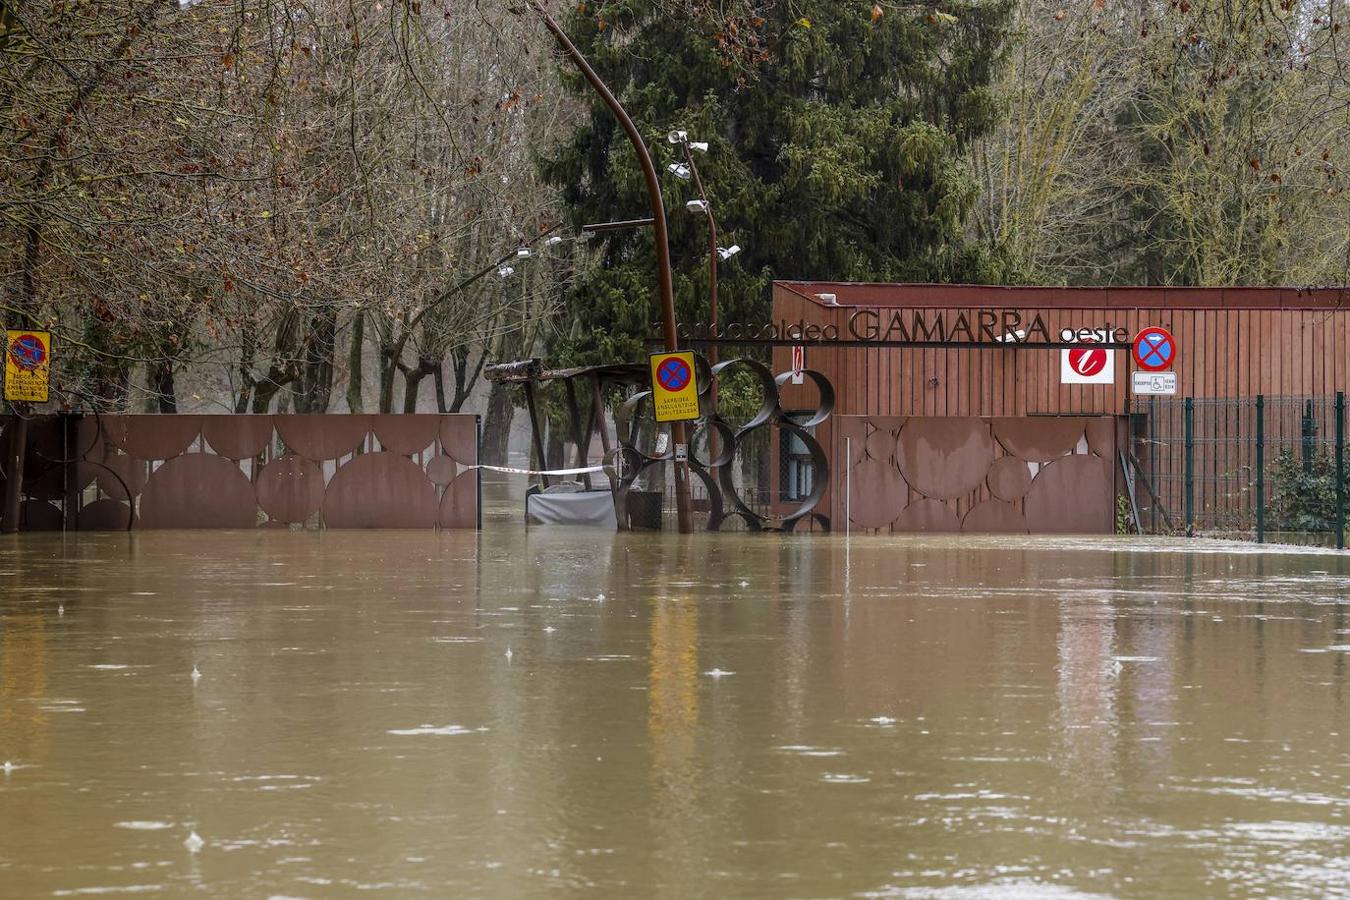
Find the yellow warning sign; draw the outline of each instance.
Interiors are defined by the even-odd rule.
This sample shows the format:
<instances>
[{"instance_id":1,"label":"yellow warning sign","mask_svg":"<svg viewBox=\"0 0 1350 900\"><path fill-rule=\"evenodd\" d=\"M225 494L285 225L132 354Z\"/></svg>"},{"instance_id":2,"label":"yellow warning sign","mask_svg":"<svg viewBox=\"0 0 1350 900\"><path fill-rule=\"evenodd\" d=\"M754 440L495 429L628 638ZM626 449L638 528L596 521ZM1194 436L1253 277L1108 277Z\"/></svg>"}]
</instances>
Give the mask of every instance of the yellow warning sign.
<instances>
[{"instance_id":1,"label":"yellow warning sign","mask_svg":"<svg viewBox=\"0 0 1350 900\"><path fill-rule=\"evenodd\" d=\"M8 330L6 334L5 359L4 398L8 401L19 402L46 403L49 397L50 333L42 331Z\"/></svg>"},{"instance_id":2,"label":"yellow warning sign","mask_svg":"<svg viewBox=\"0 0 1350 900\"><path fill-rule=\"evenodd\" d=\"M650 357L655 420L662 423L696 420L700 417L699 399L694 357L693 352L654 353Z\"/></svg>"}]
</instances>

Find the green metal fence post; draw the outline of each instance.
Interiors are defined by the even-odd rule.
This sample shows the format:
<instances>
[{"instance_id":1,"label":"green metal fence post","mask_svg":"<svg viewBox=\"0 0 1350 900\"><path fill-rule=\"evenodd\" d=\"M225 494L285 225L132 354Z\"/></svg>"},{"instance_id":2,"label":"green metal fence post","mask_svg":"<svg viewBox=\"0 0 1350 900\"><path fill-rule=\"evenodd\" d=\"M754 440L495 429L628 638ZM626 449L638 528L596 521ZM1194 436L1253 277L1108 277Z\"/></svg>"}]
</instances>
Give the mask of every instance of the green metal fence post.
<instances>
[{"instance_id":1,"label":"green metal fence post","mask_svg":"<svg viewBox=\"0 0 1350 900\"><path fill-rule=\"evenodd\" d=\"M1265 534L1265 419L1264 415L1265 399L1263 395L1257 395L1256 402L1256 533L1258 543L1263 543Z\"/></svg>"},{"instance_id":2,"label":"green metal fence post","mask_svg":"<svg viewBox=\"0 0 1350 900\"><path fill-rule=\"evenodd\" d=\"M1344 462L1345 440L1345 392L1337 392L1335 401L1336 493L1336 545L1338 550L1345 550L1345 473Z\"/></svg>"},{"instance_id":3,"label":"green metal fence post","mask_svg":"<svg viewBox=\"0 0 1350 900\"><path fill-rule=\"evenodd\" d=\"M1184 445L1185 449L1184 464L1184 491L1186 532L1187 536L1192 536L1194 532L1194 399L1187 396L1184 403Z\"/></svg>"}]
</instances>

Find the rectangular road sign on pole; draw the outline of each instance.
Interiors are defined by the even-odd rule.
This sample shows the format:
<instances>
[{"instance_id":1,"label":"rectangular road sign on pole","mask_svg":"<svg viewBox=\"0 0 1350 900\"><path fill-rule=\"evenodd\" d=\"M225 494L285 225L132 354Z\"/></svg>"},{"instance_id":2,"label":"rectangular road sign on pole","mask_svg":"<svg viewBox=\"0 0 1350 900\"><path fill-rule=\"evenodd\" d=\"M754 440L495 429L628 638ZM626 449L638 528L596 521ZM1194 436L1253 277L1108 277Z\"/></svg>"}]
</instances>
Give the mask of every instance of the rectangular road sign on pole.
<instances>
[{"instance_id":1,"label":"rectangular road sign on pole","mask_svg":"<svg viewBox=\"0 0 1350 900\"><path fill-rule=\"evenodd\" d=\"M680 422L696 420L700 417L699 398L694 353L682 352L651 354L650 359L651 378L655 419L660 423Z\"/></svg>"},{"instance_id":2,"label":"rectangular road sign on pole","mask_svg":"<svg viewBox=\"0 0 1350 900\"><path fill-rule=\"evenodd\" d=\"M1132 387L1134 395L1173 395L1177 393L1178 380L1176 372L1157 372L1137 371L1132 374Z\"/></svg>"},{"instance_id":3,"label":"rectangular road sign on pole","mask_svg":"<svg viewBox=\"0 0 1350 900\"><path fill-rule=\"evenodd\" d=\"M5 353L4 398L9 402L46 403L49 398L49 378L51 351L50 333L43 331L9 330L6 332Z\"/></svg>"}]
</instances>

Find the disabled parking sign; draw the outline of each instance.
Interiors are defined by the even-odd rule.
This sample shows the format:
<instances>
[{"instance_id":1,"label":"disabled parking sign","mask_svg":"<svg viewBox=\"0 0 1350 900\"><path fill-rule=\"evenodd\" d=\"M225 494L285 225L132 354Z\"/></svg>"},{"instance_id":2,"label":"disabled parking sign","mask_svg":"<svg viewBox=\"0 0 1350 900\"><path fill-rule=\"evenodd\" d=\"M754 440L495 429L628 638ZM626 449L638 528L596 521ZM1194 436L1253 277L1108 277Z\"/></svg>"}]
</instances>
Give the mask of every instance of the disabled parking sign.
<instances>
[{"instance_id":1,"label":"disabled parking sign","mask_svg":"<svg viewBox=\"0 0 1350 900\"><path fill-rule=\"evenodd\" d=\"M700 416L698 389L693 352L652 353L650 361L653 402L656 422L663 423L697 420Z\"/></svg>"},{"instance_id":2,"label":"disabled parking sign","mask_svg":"<svg viewBox=\"0 0 1350 900\"><path fill-rule=\"evenodd\" d=\"M5 355L4 397L6 401L17 402L44 403L49 400L50 334L44 331L7 330L6 334Z\"/></svg>"}]
</instances>

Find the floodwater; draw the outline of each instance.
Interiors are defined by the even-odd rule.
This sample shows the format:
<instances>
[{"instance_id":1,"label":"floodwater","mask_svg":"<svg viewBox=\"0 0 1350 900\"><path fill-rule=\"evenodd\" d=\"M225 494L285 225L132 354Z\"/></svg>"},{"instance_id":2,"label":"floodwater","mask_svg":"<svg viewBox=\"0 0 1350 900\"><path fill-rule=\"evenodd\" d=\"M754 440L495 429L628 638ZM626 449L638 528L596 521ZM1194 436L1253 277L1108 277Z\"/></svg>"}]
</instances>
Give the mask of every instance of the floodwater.
<instances>
[{"instance_id":1,"label":"floodwater","mask_svg":"<svg viewBox=\"0 0 1350 900\"><path fill-rule=\"evenodd\" d=\"M14 897L133 893L240 897L381 895L702 897L1347 895L1350 882L1350 562L1335 554L1199 542L1080 539L645 536L522 527L494 521L485 533L177 533L23 537L0 542L0 766L0 896Z\"/></svg>"}]
</instances>

